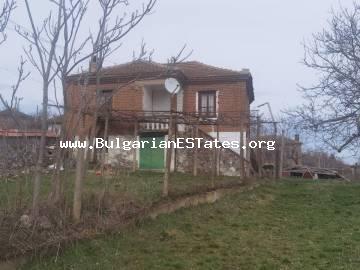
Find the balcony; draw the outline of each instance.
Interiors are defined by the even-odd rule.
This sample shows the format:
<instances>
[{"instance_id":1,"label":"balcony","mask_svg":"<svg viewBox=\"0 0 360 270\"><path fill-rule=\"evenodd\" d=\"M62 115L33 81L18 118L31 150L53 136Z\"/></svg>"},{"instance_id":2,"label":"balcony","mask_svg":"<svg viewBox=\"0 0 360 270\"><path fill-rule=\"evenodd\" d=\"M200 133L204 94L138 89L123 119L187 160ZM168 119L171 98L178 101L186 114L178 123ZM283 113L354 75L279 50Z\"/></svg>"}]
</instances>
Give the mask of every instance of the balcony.
<instances>
[{"instance_id":1,"label":"balcony","mask_svg":"<svg viewBox=\"0 0 360 270\"><path fill-rule=\"evenodd\" d=\"M140 123L139 126L140 130L143 131L157 131L155 132L162 131L167 131L169 127L168 123L151 122L148 122L144 123Z\"/></svg>"}]
</instances>

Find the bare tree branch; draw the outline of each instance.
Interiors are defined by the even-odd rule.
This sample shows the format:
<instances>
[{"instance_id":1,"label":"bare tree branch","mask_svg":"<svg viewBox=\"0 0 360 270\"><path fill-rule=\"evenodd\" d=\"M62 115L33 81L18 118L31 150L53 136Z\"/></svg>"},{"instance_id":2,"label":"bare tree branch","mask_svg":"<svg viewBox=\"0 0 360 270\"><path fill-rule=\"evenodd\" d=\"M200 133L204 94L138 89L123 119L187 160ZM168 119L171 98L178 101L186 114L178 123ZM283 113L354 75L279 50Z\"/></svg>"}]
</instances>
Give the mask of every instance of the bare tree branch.
<instances>
[{"instance_id":1,"label":"bare tree branch","mask_svg":"<svg viewBox=\"0 0 360 270\"><path fill-rule=\"evenodd\" d=\"M22 124L20 123L14 113L14 111L18 111L19 110L19 106L22 99L22 98L18 97L17 94L18 91L22 82L26 80L30 74L30 72L26 73L24 70L24 67L26 63L26 62L21 56L20 64L18 68L18 76L15 84L11 87L12 91L10 101L7 101L0 93L0 100L5 109L9 111L11 117L19 129L23 128Z\"/></svg>"},{"instance_id":2,"label":"bare tree branch","mask_svg":"<svg viewBox=\"0 0 360 270\"><path fill-rule=\"evenodd\" d=\"M154 49L153 49L149 51L146 48L146 42L145 44L144 39L142 39L139 54L138 52L138 56L134 50L133 53L133 61L144 60L142 61L147 61L151 62L152 61L152 57L154 53Z\"/></svg>"},{"instance_id":3,"label":"bare tree branch","mask_svg":"<svg viewBox=\"0 0 360 270\"><path fill-rule=\"evenodd\" d=\"M0 9L0 45L5 41L7 37L5 31L6 28L10 18L10 16L12 12L16 7L16 3L15 0L6 0L4 4Z\"/></svg>"},{"instance_id":4,"label":"bare tree branch","mask_svg":"<svg viewBox=\"0 0 360 270\"><path fill-rule=\"evenodd\" d=\"M350 149L357 153L360 140L360 5L354 2L352 10L342 8L337 12L332 10L332 17L328 22L328 27L321 32L314 34L310 42L305 43L304 48L305 53L303 61L304 65L310 68L319 74L319 79L318 83L310 87L299 86L307 103L289 113L301 124L303 128L317 132L325 144L340 152L346 149Z\"/></svg>"}]
</instances>

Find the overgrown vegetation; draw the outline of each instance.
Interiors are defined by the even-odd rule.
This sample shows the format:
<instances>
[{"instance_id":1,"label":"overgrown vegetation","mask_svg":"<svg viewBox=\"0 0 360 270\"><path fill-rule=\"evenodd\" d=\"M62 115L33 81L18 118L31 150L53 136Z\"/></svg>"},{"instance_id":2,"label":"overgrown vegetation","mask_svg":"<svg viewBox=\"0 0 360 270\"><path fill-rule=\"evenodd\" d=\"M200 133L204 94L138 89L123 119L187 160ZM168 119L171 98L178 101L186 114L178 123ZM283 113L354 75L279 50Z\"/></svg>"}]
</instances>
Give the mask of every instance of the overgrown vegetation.
<instances>
[{"instance_id":1,"label":"overgrown vegetation","mask_svg":"<svg viewBox=\"0 0 360 270\"><path fill-rule=\"evenodd\" d=\"M95 195L101 192L104 181L109 181L110 186L109 188L111 195L124 196L145 204L151 203L161 199L162 189L163 173L157 172L140 171L133 173L124 173L114 176L106 176L107 180L93 172L89 172L85 181L84 192L84 197ZM31 200L32 192L32 176L21 177L10 179L0 179L0 209L4 210L17 208L26 207ZM205 191L211 187L211 177L206 175L201 176L197 176L195 181L193 176L180 173L173 173L171 182L170 195L175 196L183 195L199 191ZM215 178L215 187L220 187L239 183L239 177L232 177L220 176ZM72 196L74 173L68 173L62 177L66 183L67 193L65 191L66 199L72 201ZM44 178L44 183L42 186L41 197L45 201L51 187L51 174Z\"/></svg>"},{"instance_id":2,"label":"overgrown vegetation","mask_svg":"<svg viewBox=\"0 0 360 270\"><path fill-rule=\"evenodd\" d=\"M46 177L39 196L44 206L40 208L38 222L33 227L29 218L29 211L28 206L32 196L32 177L25 179L20 178L9 180L0 180L0 260L24 254L31 254L35 251L45 252L76 240L92 238L107 231L114 231L125 225L143 217L153 205L189 194L205 192L209 189L239 185L239 177L220 177L216 179L213 188L211 178L206 176L197 177L196 181L192 176L178 173L172 175L170 192L167 198L162 197L162 173L150 172L123 173L113 176L101 177L92 172L86 178L82 200L83 202L82 217L80 222L75 224L71 222L71 207L73 200L73 173L62 176L66 183L65 198L56 205L49 203L48 192L51 188L51 174ZM103 188L104 180L109 184L109 190L105 192Z\"/></svg>"},{"instance_id":3,"label":"overgrown vegetation","mask_svg":"<svg viewBox=\"0 0 360 270\"><path fill-rule=\"evenodd\" d=\"M358 214L360 210L360 185L329 181L314 182L285 181L265 185L253 191L229 196L212 205L205 205L191 209L185 209L170 215L164 215L153 221L148 221L118 233L96 239L75 244L58 257L36 259L22 268L37 270L46 269L188 269L359 269L360 237L360 218Z\"/></svg>"}]
</instances>

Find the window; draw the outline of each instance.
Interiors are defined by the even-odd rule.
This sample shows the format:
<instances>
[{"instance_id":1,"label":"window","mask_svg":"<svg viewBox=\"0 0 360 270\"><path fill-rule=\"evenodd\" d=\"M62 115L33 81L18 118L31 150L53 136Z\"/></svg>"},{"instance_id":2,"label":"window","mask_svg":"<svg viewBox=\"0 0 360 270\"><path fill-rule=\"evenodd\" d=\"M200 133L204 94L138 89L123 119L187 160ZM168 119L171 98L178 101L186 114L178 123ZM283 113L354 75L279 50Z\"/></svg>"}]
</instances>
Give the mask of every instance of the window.
<instances>
[{"instance_id":1,"label":"window","mask_svg":"<svg viewBox=\"0 0 360 270\"><path fill-rule=\"evenodd\" d=\"M113 91L111 90L100 90L98 94L98 107L100 111L106 111L110 112L112 109L112 101Z\"/></svg>"},{"instance_id":2,"label":"window","mask_svg":"<svg viewBox=\"0 0 360 270\"><path fill-rule=\"evenodd\" d=\"M216 117L216 91L201 91L199 92L198 93L198 110L199 114L208 117Z\"/></svg>"}]
</instances>

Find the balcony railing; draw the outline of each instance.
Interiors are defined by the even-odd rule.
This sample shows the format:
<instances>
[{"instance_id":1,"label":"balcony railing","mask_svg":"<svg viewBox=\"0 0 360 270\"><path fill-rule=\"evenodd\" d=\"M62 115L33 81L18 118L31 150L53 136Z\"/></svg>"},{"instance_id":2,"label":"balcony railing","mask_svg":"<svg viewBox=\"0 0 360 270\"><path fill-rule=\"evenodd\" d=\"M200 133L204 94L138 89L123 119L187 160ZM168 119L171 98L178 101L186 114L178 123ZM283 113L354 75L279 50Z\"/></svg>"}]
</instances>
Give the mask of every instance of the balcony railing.
<instances>
[{"instance_id":1,"label":"balcony railing","mask_svg":"<svg viewBox=\"0 0 360 270\"><path fill-rule=\"evenodd\" d=\"M140 123L140 128L141 130L150 131L164 131L168 130L168 123L161 123L151 122L148 122L144 123Z\"/></svg>"}]
</instances>

